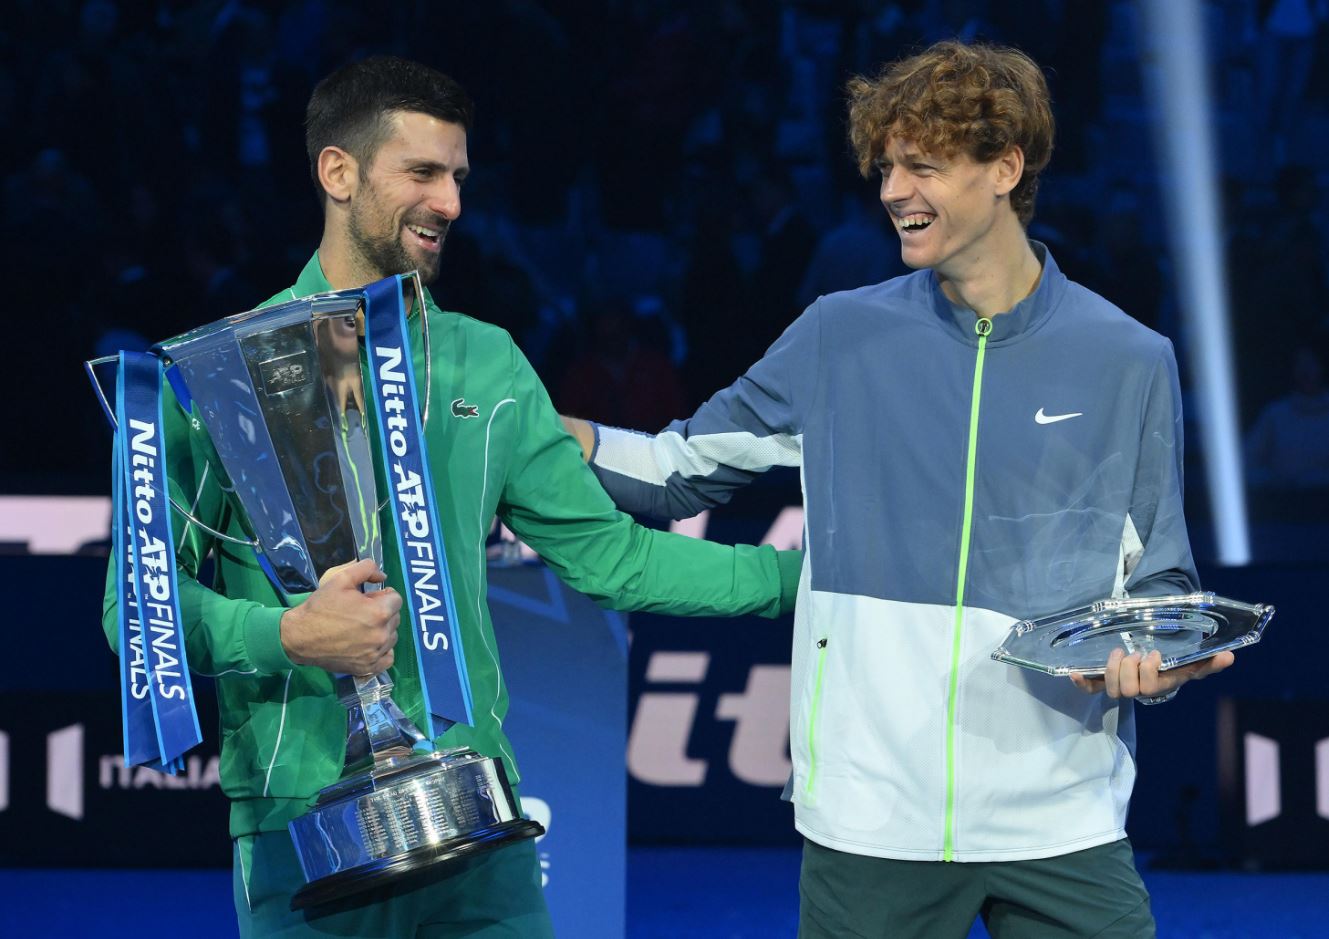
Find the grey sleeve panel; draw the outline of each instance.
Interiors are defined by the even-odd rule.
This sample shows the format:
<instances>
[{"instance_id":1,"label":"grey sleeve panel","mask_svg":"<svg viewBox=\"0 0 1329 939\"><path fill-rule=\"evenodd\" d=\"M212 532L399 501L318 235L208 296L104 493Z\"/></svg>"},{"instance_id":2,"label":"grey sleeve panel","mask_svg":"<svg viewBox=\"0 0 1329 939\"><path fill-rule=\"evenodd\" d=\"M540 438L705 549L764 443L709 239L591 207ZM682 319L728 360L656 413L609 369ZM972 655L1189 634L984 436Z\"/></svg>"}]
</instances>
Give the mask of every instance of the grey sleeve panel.
<instances>
[{"instance_id":1,"label":"grey sleeve panel","mask_svg":"<svg viewBox=\"0 0 1329 939\"><path fill-rule=\"evenodd\" d=\"M1165 342L1146 399L1138 461L1129 515L1144 548L1126 583L1126 591L1133 596L1158 596L1192 592L1200 587L1183 514L1183 427L1178 372L1171 342Z\"/></svg>"},{"instance_id":2,"label":"grey sleeve panel","mask_svg":"<svg viewBox=\"0 0 1329 939\"><path fill-rule=\"evenodd\" d=\"M593 470L620 509L679 520L728 501L734 491L774 466L800 466L802 458L802 422L816 389L821 352L819 301L793 323L758 362L732 385L714 395L691 418L673 422L656 436L613 428L597 427L598 445L593 458Z\"/></svg>"}]
</instances>

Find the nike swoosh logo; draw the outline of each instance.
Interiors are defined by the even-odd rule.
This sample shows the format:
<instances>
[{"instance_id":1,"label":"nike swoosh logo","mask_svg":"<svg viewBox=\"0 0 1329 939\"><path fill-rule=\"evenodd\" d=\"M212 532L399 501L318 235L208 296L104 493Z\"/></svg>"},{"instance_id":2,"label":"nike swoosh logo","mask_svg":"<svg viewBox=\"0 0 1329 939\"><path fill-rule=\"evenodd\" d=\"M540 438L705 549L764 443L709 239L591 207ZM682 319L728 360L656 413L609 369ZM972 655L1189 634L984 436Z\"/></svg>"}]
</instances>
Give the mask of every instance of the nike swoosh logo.
<instances>
[{"instance_id":1,"label":"nike swoosh logo","mask_svg":"<svg viewBox=\"0 0 1329 939\"><path fill-rule=\"evenodd\" d=\"M1046 415L1041 406L1034 416L1035 422L1041 425L1050 424L1070 419L1076 417L1083 416L1083 412L1078 412L1055 415Z\"/></svg>"}]
</instances>

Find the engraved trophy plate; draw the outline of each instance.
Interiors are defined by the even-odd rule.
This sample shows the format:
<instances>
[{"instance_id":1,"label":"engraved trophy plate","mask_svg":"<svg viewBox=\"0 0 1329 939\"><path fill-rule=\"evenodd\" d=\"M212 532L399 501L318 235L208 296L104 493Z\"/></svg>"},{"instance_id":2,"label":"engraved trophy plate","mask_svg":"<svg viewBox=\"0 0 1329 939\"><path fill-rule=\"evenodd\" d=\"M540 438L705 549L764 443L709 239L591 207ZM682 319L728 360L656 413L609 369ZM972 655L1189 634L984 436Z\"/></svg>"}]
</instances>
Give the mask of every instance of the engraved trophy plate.
<instances>
[{"instance_id":1,"label":"engraved trophy plate","mask_svg":"<svg viewBox=\"0 0 1329 939\"><path fill-rule=\"evenodd\" d=\"M384 560L379 498L366 415L373 390L362 370L358 325L364 292L346 291L305 298L228 317L160 344L156 349L176 369L178 397L191 403L213 447L208 464L224 479L265 572L283 596L314 590L328 568L359 559ZM385 674L367 677L335 675L335 691L348 712L346 755L341 780L321 791L312 810L288 824L307 882L291 901L292 910L318 905L511 841L543 835L544 827L520 815L502 762L464 748L438 752L391 698L391 680ZM176 504L175 509L218 537L234 542L233 536L214 531ZM423 291L414 275L405 284L423 308ZM426 372L423 385L428 389L428 330L424 325ZM105 408L107 397L93 378Z\"/></svg>"},{"instance_id":2,"label":"engraved trophy plate","mask_svg":"<svg viewBox=\"0 0 1329 939\"><path fill-rule=\"evenodd\" d=\"M1160 670L1170 669L1258 642L1275 611L1272 606L1247 604L1207 592L1167 597L1104 600L1081 608L1015 624L1001 645L990 654L996 660L1053 675L1079 674L1090 677L1103 676L1109 654L1118 647L1144 656L1157 649L1163 658Z\"/></svg>"}]
</instances>

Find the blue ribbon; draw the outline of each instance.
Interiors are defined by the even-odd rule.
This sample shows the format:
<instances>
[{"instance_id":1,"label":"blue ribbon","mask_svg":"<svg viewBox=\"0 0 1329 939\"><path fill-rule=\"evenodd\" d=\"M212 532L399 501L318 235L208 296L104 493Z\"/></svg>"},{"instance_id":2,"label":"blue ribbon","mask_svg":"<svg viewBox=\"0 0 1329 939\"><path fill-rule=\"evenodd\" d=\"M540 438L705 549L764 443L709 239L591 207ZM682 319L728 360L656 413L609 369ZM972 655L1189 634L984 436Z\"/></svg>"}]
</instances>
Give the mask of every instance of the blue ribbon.
<instances>
[{"instance_id":1,"label":"blue ribbon","mask_svg":"<svg viewBox=\"0 0 1329 939\"><path fill-rule=\"evenodd\" d=\"M121 676L126 764L144 763L169 772L177 772L183 767L183 754L202 741L185 651L167 484L161 401L162 365L157 357L144 353L121 352L118 382L114 477L115 499L115 544L120 617Z\"/></svg>"},{"instance_id":2,"label":"blue ribbon","mask_svg":"<svg viewBox=\"0 0 1329 939\"><path fill-rule=\"evenodd\" d=\"M381 451L393 514L393 531L404 570L407 609L416 651L426 715L427 733L432 740L437 734L433 719L473 724L471 695L457 616L415 392L415 384L400 277L391 277L366 286L366 341Z\"/></svg>"},{"instance_id":3,"label":"blue ribbon","mask_svg":"<svg viewBox=\"0 0 1329 939\"><path fill-rule=\"evenodd\" d=\"M148 765L155 769L169 771L161 762L151 701L149 679L143 652L143 639L134 584L134 562L131 544L125 536L133 537L132 520L125 515L125 491L119 438L117 433L113 462L113 497L112 548L116 565L118 608L119 668L122 710L123 754L127 766ZM117 401L123 398L121 386L117 391Z\"/></svg>"}]
</instances>

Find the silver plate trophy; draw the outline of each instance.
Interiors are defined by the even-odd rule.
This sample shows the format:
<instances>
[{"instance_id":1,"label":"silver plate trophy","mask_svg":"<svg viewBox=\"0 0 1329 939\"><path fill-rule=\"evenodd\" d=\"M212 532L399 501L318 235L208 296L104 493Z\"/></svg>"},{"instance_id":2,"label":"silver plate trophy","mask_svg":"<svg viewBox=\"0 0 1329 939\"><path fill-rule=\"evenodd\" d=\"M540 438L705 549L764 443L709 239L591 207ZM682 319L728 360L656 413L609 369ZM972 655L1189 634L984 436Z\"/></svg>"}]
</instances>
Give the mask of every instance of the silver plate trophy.
<instances>
[{"instance_id":1,"label":"silver plate trophy","mask_svg":"<svg viewBox=\"0 0 1329 939\"><path fill-rule=\"evenodd\" d=\"M1149 598L1103 600L1088 606L1014 624L1004 641L991 655L992 659L1053 675L1080 674L1091 678L1104 675L1109 654L1118 647L1144 656L1157 649L1163 658L1160 670L1170 669L1258 642L1275 611L1273 606L1243 603L1204 592L1185 595Z\"/></svg>"},{"instance_id":2,"label":"silver plate trophy","mask_svg":"<svg viewBox=\"0 0 1329 939\"><path fill-rule=\"evenodd\" d=\"M357 318L362 312L362 293L347 291L298 300L225 318L159 345L160 354L176 371L212 444L208 470L220 474L239 507L241 519L265 572L283 595L314 590L328 568L359 559L383 560L379 496L365 414L373 391L361 368ZM341 780L321 791L312 810L288 824L307 883L293 896L292 909L317 906L513 841L543 835L543 826L520 816L503 763L465 748L437 751L390 697L392 683L386 673L371 677L335 676L335 691L348 712L346 754ZM238 540L207 527L174 501L175 510L226 542ZM428 409L428 335L425 331L425 413ZM407 281L422 309L422 292L416 276Z\"/></svg>"}]
</instances>

